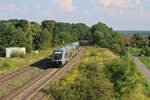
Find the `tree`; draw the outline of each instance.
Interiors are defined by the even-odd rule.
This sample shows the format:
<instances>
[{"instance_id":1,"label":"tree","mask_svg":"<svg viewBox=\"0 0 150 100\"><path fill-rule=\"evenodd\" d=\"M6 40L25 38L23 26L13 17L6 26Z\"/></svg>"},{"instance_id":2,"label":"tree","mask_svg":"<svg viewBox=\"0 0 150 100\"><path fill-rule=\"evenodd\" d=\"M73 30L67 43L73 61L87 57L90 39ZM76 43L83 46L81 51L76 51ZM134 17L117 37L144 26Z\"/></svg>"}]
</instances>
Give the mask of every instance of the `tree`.
<instances>
[{"instance_id":1,"label":"tree","mask_svg":"<svg viewBox=\"0 0 150 100\"><path fill-rule=\"evenodd\" d=\"M123 43L123 39L121 35L119 34L121 33L115 32L111 29L113 28L110 28L106 25L100 22L92 26L91 30L92 36L91 40L93 44L97 44L102 47L108 48L115 52L117 54L121 55L125 55L125 48Z\"/></svg>"},{"instance_id":2,"label":"tree","mask_svg":"<svg viewBox=\"0 0 150 100\"><path fill-rule=\"evenodd\" d=\"M23 19L19 20L19 21L17 25L17 28L20 27L24 30L22 31L26 31L24 32L28 31L29 26L29 22L27 20Z\"/></svg>"},{"instance_id":3,"label":"tree","mask_svg":"<svg viewBox=\"0 0 150 100\"><path fill-rule=\"evenodd\" d=\"M38 38L39 41L37 42L39 43L38 46L40 49L46 49L50 47L51 45L52 36L51 35L47 29L43 29L41 33L39 34L37 38Z\"/></svg>"},{"instance_id":4,"label":"tree","mask_svg":"<svg viewBox=\"0 0 150 100\"><path fill-rule=\"evenodd\" d=\"M144 35L142 35L139 33L136 34L135 33L131 39L136 42L137 47L141 48L145 46L145 42L146 42L143 36Z\"/></svg>"},{"instance_id":5,"label":"tree","mask_svg":"<svg viewBox=\"0 0 150 100\"><path fill-rule=\"evenodd\" d=\"M105 74L114 85L115 93L116 97L119 97L120 99L125 95L127 94L128 95L134 91L136 87L138 82L137 73L136 66L132 60L133 59L131 59L128 57L124 57L121 59L117 59L113 60L110 62L105 64L105 69L104 67Z\"/></svg>"},{"instance_id":6,"label":"tree","mask_svg":"<svg viewBox=\"0 0 150 100\"><path fill-rule=\"evenodd\" d=\"M63 83L64 82L56 84L51 87L48 93L52 95L53 96L55 100L108 100L112 99L112 95L113 90L112 85L105 77L100 66L95 62L91 62L87 63L82 63L78 68L80 73L74 81L66 85L62 85Z\"/></svg>"},{"instance_id":7,"label":"tree","mask_svg":"<svg viewBox=\"0 0 150 100\"><path fill-rule=\"evenodd\" d=\"M150 56L150 49L147 45L145 48L142 48L141 53L142 54L146 56Z\"/></svg>"},{"instance_id":8,"label":"tree","mask_svg":"<svg viewBox=\"0 0 150 100\"><path fill-rule=\"evenodd\" d=\"M72 26L72 30L71 33L73 33L77 34L78 40L89 40L90 38L90 28L86 25L82 23L79 23L75 24L70 25Z\"/></svg>"},{"instance_id":9,"label":"tree","mask_svg":"<svg viewBox=\"0 0 150 100\"><path fill-rule=\"evenodd\" d=\"M54 30L56 22L53 20L44 20L42 23L41 27L42 25L42 27L47 29L52 35L52 41L54 41Z\"/></svg>"},{"instance_id":10,"label":"tree","mask_svg":"<svg viewBox=\"0 0 150 100\"><path fill-rule=\"evenodd\" d=\"M94 39L93 41L95 41L93 42L99 45L100 45L104 46L100 43L103 43L104 38L104 34L103 33L99 31L95 31L93 35Z\"/></svg>"}]
</instances>

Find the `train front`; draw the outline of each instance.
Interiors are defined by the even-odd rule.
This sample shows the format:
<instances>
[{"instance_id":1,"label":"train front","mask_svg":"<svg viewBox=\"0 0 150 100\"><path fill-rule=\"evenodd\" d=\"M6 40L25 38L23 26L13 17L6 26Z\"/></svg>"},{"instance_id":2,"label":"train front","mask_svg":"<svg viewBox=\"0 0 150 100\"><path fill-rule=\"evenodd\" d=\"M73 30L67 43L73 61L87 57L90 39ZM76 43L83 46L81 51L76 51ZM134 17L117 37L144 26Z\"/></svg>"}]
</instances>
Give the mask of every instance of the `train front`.
<instances>
[{"instance_id":1,"label":"train front","mask_svg":"<svg viewBox=\"0 0 150 100\"><path fill-rule=\"evenodd\" d=\"M58 49L59 50L54 50L52 56L52 61L54 65L58 65L62 66L62 59L63 51Z\"/></svg>"}]
</instances>

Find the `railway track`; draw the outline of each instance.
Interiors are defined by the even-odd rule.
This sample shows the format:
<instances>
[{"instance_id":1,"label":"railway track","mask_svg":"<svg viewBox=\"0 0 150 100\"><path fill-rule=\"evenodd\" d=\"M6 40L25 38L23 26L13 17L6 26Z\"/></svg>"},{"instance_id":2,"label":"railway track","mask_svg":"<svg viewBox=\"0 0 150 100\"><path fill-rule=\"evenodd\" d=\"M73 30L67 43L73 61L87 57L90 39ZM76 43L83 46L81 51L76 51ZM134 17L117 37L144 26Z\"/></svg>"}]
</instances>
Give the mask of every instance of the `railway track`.
<instances>
[{"instance_id":1,"label":"railway track","mask_svg":"<svg viewBox=\"0 0 150 100\"><path fill-rule=\"evenodd\" d=\"M74 66L77 62L81 56L82 52L83 54L84 48L85 47L82 47L77 55L69 62L64 67L58 68L51 68L45 71L40 75L34 78L34 80L32 79L29 83L22 86L22 88L21 86L19 90L13 91L10 95L6 96L3 98L0 99L5 100L30 100L33 96L34 98L34 95L38 94L42 88L50 82L51 82L57 78L57 76L61 75L61 73L62 73L68 68L71 66Z\"/></svg>"},{"instance_id":2,"label":"railway track","mask_svg":"<svg viewBox=\"0 0 150 100\"><path fill-rule=\"evenodd\" d=\"M38 65L44 64L43 65L45 64L47 60L46 60L43 59L33 64L22 68L8 74L1 76L0 77L0 85L4 84L5 82L10 80L11 79L24 73L34 68L34 66L31 66L35 64Z\"/></svg>"}]
</instances>

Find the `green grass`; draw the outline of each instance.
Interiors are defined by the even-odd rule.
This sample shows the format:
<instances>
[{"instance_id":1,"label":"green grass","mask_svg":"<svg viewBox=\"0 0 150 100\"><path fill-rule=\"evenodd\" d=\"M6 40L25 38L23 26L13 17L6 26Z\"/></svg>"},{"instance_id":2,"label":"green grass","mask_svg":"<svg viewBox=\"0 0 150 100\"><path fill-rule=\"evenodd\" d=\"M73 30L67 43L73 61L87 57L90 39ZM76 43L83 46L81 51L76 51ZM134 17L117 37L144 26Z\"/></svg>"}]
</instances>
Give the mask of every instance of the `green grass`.
<instances>
[{"instance_id":1,"label":"green grass","mask_svg":"<svg viewBox=\"0 0 150 100\"><path fill-rule=\"evenodd\" d=\"M55 88L63 88L68 86L66 85L72 84L74 83L76 79L81 75L79 74L83 74L79 71L79 68L80 66L89 62L94 61L98 63L101 68L103 68L103 64L112 60L113 59L118 58L119 60L119 57L114 54L109 50L104 48L102 48L95 46L89 46L85 48L87 49L86 50L82 56L79 62L74 66L74 70L67 75L62 79L61 79L60 83L61 81L61 86L57 85L56 85L57 87ZM149 87L150 87L148 82L139 71L139 75L137 75L137 78L140 78L140 83L137 88L135 92L134 92L129 96L124 97L123 100L150 100L149 93L149 89L150 91ZM134 48L132 49L136 51L139 52L139 49ZM51 96L49 97L48 95L48 98L52 98ZM115 100L117 99L113 99L111 100ZM100 72L103 73L103 72L104 71Z\"/></svg>"},{"instance_id":2,"label":"green grass","mask_svg":"<svg viewBox=\"0 0 150 100\"><path fill-rule=\"evenodd\" d=\"M150 57L140 57L139 55L138 59L139 57L139 60L143 62L147 67L148 68L150 69Z\"/></svg>"},{"instance_id":3,"label":"green grass","mask_svg":"<svg viewBox=\"0 0 150 100\"><path fill-rule=\"evenodd\" d=\"M112 89L111 89L109 87L112 87L112 85L109 81L104 75L104 72L102 70L103 66L103 62L108 61L115 58L118 58L118 56L117 56L108 50L109 49L102 48L95 46L90 46L86 47L85 51L80 60L74 67L74 71L73 69L72 72L67 75L62 79L61 79L60 83L56 84L53 89L58 89L57 93L52 92L54 93L53 97L54 96L58 97L60 91L62 91L64 91L60 93L63 94L64 92L64 95L61 97L66 96L65 93L66 93L65 88L66 89L70 88L68 87L71 83L73 87L77 85L78 86L77 88L81 89L82 90L82 88L80 88L80 87L82 83L81 83L79 82L80 83L77 82L78 79L82 82L84 81L85 82L83 77L84 77L85 73L86 75L87 73L83 71L82 73L81 69L83 68L84 69L83 67L87 67L86 65L90 62L96 62L97 66L99 70L92 70L95 68L90 69L89 68L90 72L96 73L99 73L100 75L99 83L98 81L98 80L95 82L98 82L97 84L99 84L100 88L102 86L102 89L101 90L105 92L101 93L102 94L103 94L108 96L104 96L104 98L110 97L112 95L108 95L106 94L109 94ZM87 78L87 85L90 80L90 78L91 77ZM108 87L110 90L108 90L106 89L108 91L106 92L105 90L106 87L107 89ZM70 93L70 95L75 95L70 92L67 93ZM93 88L89 86L89 89L91 89ZM84 91L83 92L83 93L87 94ZM93 83L93 85L96 84L96 83ZM103 86L101 85L104 85L105 83L105 86ZM97 77L94 79L97 80L95 79L99 77ZM94 65L94 63L91 64ZM77 83L79 83L77 84L79 85L75 84ZM67 90L70 91L70 90L71 89ZM72 91L74 91L73 88ZM102 83L101 81L102 79ZM61 90L63 89L64 89L64 90ZM87 71L89 72L88 70ZM104 89L104 90L103 89L104 87ZM80 90L79 91L81 92Z\"/></svg>"},{"instance_id":4,"label":"green grass","mask_svg":"<svg viewBox=\"0 0 150 100\"><path fill-rule=\"evenodd\" d=\"M52 51L54 48L52 49L51 47L50 49L38 51L40 52L37 54L33 53L27 54L26 55L24 58L11 58L1 59L0 62L0 74L5 74L9 72L11 72L15 70L28 65L33 63L46 57L51 55Z\"/></svg>"},{"instance_id":5,"label":"green grass","mask_svg":"<svg viewBox=\"0 0 150 100\"><path fill-rule=\"evenodd\" d=\"M140 48L133 48L129 47L128 50L129 53L135 55L133 56L138 56L140 54L141 50Z\"/></svg>"},{"instance_id":6,"label":"green grass","mask_svg":"<svg viewBox=\"0 0 150 100\"><path fill-rule=\"evenodd\" d=\"M134 55L134 56L138 57L140 61L144 63L146 67L150 69L150 57L144 56L139 56L139 55L141 51L141 49L139 48L127 48L129 49L129 53Z\"/></svg>"},{"instance_id":7,"label":"green grass","mask_svg":"<svg viewBox=\"0 0 150 100\"><path fill-rule=\"evenodd\" d=\"M24 79L13 80L7 84L10 86L16 87L20 86L26 82L29 81L29 78L22 78Z\"/></svg>"},{"instance_id":8,"label":"green grass","mask_svg":"<svg viewBox=\"0 0 150 100\"><path fill-rule=\"evenodd\" d=\"M136 75L140 78L139 82L140 81L139 87L137 88L136 93L133 93L133 97L137 98L135 99L138 100L150 100L150 83L149 82L143 75L139 70L140 69L136 69L138 70L138 75ZM129 53L134 55L134 56L138 57L139 60L144 63L147 67L148 68L150 69L150 57L143 56L139 56L139 54L141 50L140 48L129 48ZM131 100L134 98L129 99Z\"/></svg>"},{"instance_id":9,"label":"green grass","mask_svg":"<svg viewBox=\"0 0 150 100\"><path fill-rule=\"evenodd\" d=\"M0 97L9 93L10 90L8 89L6 90L0 90Z\"/></svg>"}]
</instances>

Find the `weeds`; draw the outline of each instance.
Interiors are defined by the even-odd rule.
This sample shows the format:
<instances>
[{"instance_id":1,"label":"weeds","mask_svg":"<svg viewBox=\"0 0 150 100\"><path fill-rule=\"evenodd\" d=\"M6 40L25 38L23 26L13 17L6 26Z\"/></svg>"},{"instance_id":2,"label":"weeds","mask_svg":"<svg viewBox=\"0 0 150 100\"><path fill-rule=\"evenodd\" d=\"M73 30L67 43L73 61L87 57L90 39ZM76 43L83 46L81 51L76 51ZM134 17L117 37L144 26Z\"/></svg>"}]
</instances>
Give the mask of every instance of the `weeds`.
<instances>
[{"instance_id":1,"label":"weeds","mask_svg":"<svg viewBox=\"0 0 150 100\"><path fill-rule=\"evenodd\" d=\"M22 53L17 51L13 51L11 54L11 57L17 57L24 58L25 56L26 55Z\"/></svg>"},{"instance_id":2,"label":"weeds","mask_svg":"<svg viewBox=\"0 0 150 100\"><path fill-rule=\"evenodd\" d=\"M3 62L0 67L0 70L9 69L10 67L10 63L8 62Z\"/></svg>"}]
</instances>

